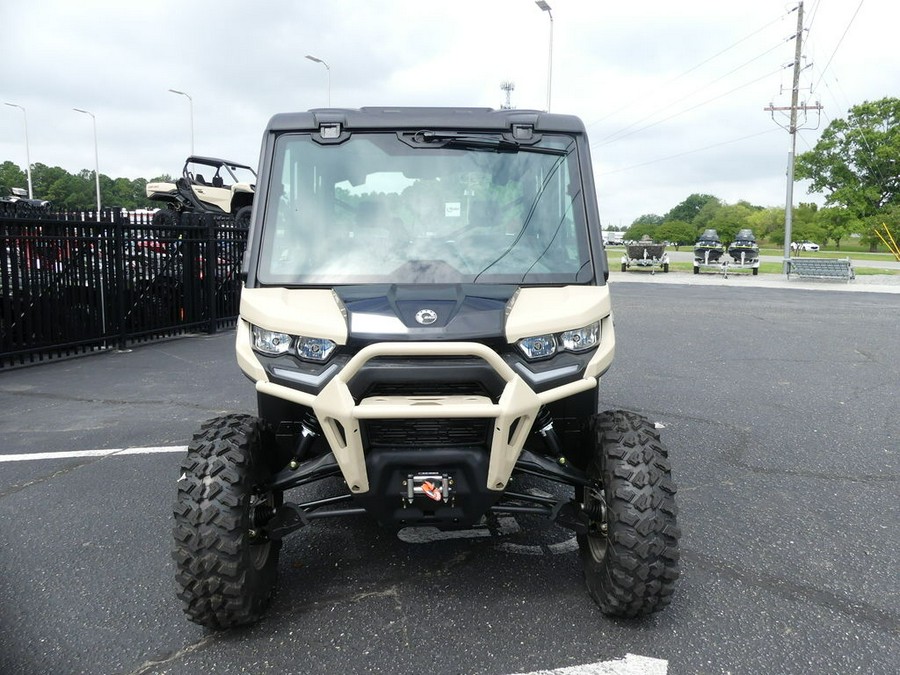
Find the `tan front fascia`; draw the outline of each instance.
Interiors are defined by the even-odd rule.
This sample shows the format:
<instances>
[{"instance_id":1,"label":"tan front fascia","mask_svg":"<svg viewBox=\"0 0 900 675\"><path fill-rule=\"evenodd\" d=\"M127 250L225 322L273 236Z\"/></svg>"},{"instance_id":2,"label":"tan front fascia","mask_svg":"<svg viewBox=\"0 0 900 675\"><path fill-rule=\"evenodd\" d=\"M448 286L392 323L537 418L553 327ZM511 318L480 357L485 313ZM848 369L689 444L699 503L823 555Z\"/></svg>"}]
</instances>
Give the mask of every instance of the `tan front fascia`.
<instances>
[{"instance_id":1,"label":"tan front fascia","mask_svg":"<svg viewBox=\"0 0 900 675\"><path fill-rule=\"evenodd\" d=\"M522 338L560 332L584 327L609 315L611 311L611 306L608 286L566 286L562 287L526 287L519 290L506 322L506 338L511 344Z\"/></svg>"},{"instance_id":2,"label":"tan front fascia","mask_svg":"<svg viewBox=\"0 0 900 675\"><path fill-rule=\"evenodd\" d=\"M240 300L240 316L251 324L270 330L309 337L329 339L340 345L347 344L347 324L334 293L329 289L243 288Z\"/></svg>"},{"instance_id":3,"label":"tan front fascia","mask_svg":"<svg viewBox=\"0 0 900 675\"><path fill-rule=\"evenodd\" d=\"M519 289L506 322L506 338L511 344L523 338L556 333L585 327L598 320L601 324L600 345L588 365L585 373L586 377L598 377L610 367L615 351L615 339L609 289L608 285L600 286L530 287Z\"/></svg>"},{"instance_id":4,"label":"tan front fascia","mask_svg":"<svg viewBox=\"0 0 900 675\"><path fill-rule=\"evenodd\" d=\"M325 289L245 288L240 295L240 316L237 327L236 344L237 361L242 371L256 383L268 380L266 373L252 349L251 324L274 331L297 335L329 339L338 344L347 344L347 326L342 312L332 291ZM310 406L314 397L307 395L303 405ZM289 396L279 395L279 397L300 402ZM292 389L284 388L289 392L299 393Z\"/></svg>"},{"instance_id":5,"label":"tan front fascia","mask_svg":"<svg viewBox=\"0 0 900 675\"><path fill-rule=\"evenodd\" d=\"M476 342L387 342L370 345L354 355L317 396L268 381L250 346L250 323L289 334L329 338L340 344L346 344L346 323L331 290L245 289L241 299L241 319L238 326L238 360L243 371L255 380L258 392L313 408L351 492L364 494L369 488L359 422L363 419L409 419L492 418L493 430L486 488L493 490L504 490L541 405L597 387L599 375L609 366L614 350L614 336L607 288L569 288L523 289L510 315L523 336L562 331L601 321L601 343L582 379L537 394L493 349ZM370 359L384 356L477 356L489 364L507 382L497 404L482 396L376 396L355 403L347 384ZM564 305L571 303L573 309L567 311ZM592 308L582 311L582 305Z\"/></svg>"}]
</instances>

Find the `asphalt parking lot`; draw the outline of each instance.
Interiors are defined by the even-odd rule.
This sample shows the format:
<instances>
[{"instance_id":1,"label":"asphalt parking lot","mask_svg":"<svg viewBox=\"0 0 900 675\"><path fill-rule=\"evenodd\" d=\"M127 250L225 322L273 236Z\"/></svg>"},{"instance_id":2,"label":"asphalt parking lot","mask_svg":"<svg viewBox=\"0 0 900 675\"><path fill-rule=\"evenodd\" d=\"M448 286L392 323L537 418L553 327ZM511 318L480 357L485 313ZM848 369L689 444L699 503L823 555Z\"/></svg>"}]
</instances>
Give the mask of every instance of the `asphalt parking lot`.
<instances>
[{"instance_id":1,"label":"asphalt parking lot","mask_svg":"<svg viewBox=\"0 0 900 675\"><path fill-rule=\"evenodd\" d=\"M897 358L900 294L843 290L826 282L815 287L762 287L741 279L727 285L614 278L612 290L617 332L617 359L600 387L605 407L635 409L662 424L677 483L682 537L682 576L671 607L639 622L607 619L586 594L569 532L524 518L494 523L475 538L449 538L405 531L395 536L362 519L318 522L286 540L281 559L279 592L265 620L244 630L213 634L186 621L175 595L170 549L171 510L182 447L202 420L224 412L252 412L254 390L234 364L232 331L0 373L0 673L495 673L569 672L574 673L895 673L900 671L900 490L900 371Z\"/></svg>"}]
</instances>

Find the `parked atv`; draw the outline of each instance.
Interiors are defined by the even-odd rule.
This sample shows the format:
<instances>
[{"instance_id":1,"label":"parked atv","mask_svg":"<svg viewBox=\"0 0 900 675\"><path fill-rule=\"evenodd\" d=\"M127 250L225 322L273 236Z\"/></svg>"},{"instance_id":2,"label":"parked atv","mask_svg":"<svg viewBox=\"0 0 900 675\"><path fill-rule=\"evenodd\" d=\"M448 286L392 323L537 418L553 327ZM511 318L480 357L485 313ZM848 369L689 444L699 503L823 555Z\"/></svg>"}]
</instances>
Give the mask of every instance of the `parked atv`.
<instances>
[{"instance_id":1,"label":"parked atv","mask_svg":"<svg viewBox=\"0 0 900 675\"><path fill-rule=\"evenodd\" d=\"M189 619L215 630L252 622L263 616L275 589L282 539L328 518L368 516L393 529L411 527L470 528L497 514L536 514L576 533L588 591L605 614L627 617L649 614L669 604L679 572L677 511L668 455L653 421L624 410L599 411L599 381L613 362L615 337L588 138L577 117L524 110L363 108L318 110L272 117L264 136L257 209L249 238L236 339L237 362L257 390L257 414L229 414L207 421L191 441L178 480L174 536L179 595ZM550 481L562 496L518 488L523 479ZM307 486L339 485L333 477L344 479L334 496L308 495Z\"/></svg>"},{"instance_id":2,"label":"parked atv","mask_svg":"<svg viewBox=\"0 0 900 675\"><path fill-rule=\"evenodd\" d=\"M165 206L154 214L152 224L159 227L172 226L178 224L178 214L189 211L233 216L237 227L248 228L256 184L256 173L251 167L226 160L207 157L189 156L185 163L182 176L173 183L165 182L151 182L146 185L146 194L149 199L164 202Z\"/></svg>"}]
</instances>

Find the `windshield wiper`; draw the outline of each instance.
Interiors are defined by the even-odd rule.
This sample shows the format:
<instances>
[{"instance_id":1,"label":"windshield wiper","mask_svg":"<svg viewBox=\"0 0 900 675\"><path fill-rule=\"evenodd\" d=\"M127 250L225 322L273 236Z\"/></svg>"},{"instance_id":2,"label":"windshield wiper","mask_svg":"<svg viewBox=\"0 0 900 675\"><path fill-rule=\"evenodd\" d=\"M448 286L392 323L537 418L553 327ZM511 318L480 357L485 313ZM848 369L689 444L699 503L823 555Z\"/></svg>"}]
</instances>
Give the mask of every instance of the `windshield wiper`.
<instances>
[{"instance_id":1,"label":"windshield wiper","mask_svg":"<svg viewBox=\"0 0 900 675\"><path fill-rule=\"evenodd\" d=\"M529 152L561 156L568 154L565 149L523 145L515 141L495 135L486 135L426 130L422 130L405 136L407 142L414 147L433 147L484 150L492 150L498 152Z\"/></svg>"}]
</instances>

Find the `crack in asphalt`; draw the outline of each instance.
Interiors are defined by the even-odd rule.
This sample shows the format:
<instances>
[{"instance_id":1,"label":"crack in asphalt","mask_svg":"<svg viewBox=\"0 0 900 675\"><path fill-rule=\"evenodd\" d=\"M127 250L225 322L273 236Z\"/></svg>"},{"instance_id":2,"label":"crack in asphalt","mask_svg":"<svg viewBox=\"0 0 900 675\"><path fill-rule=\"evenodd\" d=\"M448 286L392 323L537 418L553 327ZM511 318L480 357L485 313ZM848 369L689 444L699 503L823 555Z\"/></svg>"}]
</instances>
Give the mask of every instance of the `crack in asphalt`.
<instances>
[{"instance_id":1,"label":"crack in asphalt","mask_svg":"<svg viewBox=\"0 0 900 675\"><path fill-rule=\"evenodd\" d=\"M724 449L720 455L723 462L735 468L742 469L756 475L793 477L832 481L840 481L860 483L892 483L900 480L900 474L862 474L858 475L816 471L778 467L769 467L754 465L746 461L745 457L751 445L751 431L744 427L702 417L675 414L665 411L642 411L633 409L638 412L653 419L677 420L686 422L701 423L727 431L726 438L736 439L733 445Z\"/></svg>"},{"instance_id":2,"label":"crack in asphalt","mask_svg":"<svg viewBox=\"0 0 900 675\"><path fill-rule=\"evenodd\" d=\"M18 483L0 491L0 500L33 486L42 484L57 477L65 475L83 467L93 464L104 459L104 457L94 457L74 464L22 483Z\"/></svg>"},{"instance_id":3,"label":"crack in asphalt","mask_svg":"<svg viewBox=\"0 0 900 675\"><path fill-rule=\"evenodd\" d=\"M0 388L0 392L12 396L79 403L110 405L143 405L148 406L175 405L181 407L188 407L209 412L220 413L221 409L211 408L194 402L186 401L164 400L152 400L144 399L140 400L106 399L74 396L58 393L35 391L28 391Z\"/></svg>"},{"instance_id":4,"label":"crack in asphalt","mask_svg":"<svg viewBox=\"0 0 900 675\"><path fill-rule=\"evenodd\" d=\"M215 635L207 635L196 642L188 645L159 659L153 659L146 661L136 669L127 673L126 675L143 675L151 671L150 669L169 664L185 656L194 652L205 648L217 640Z\"/></svg>"},{"instance_id":5,"label":"crack in asphalt","mask_svg":"<svg viewBox=\"0 0 900 675\"><path fill-rule=\"evenodd\" d=\"M845 597L830 591L800 582L792 581L773 575L740 567L728 561L700 552L682 549L681 558L708 571L721 574L731 579L749 584L787 599L797 601L806 601L856 620L872 625L889 633L900 632L900 616L866 602Z\"/></svg>"}]
</instances>

